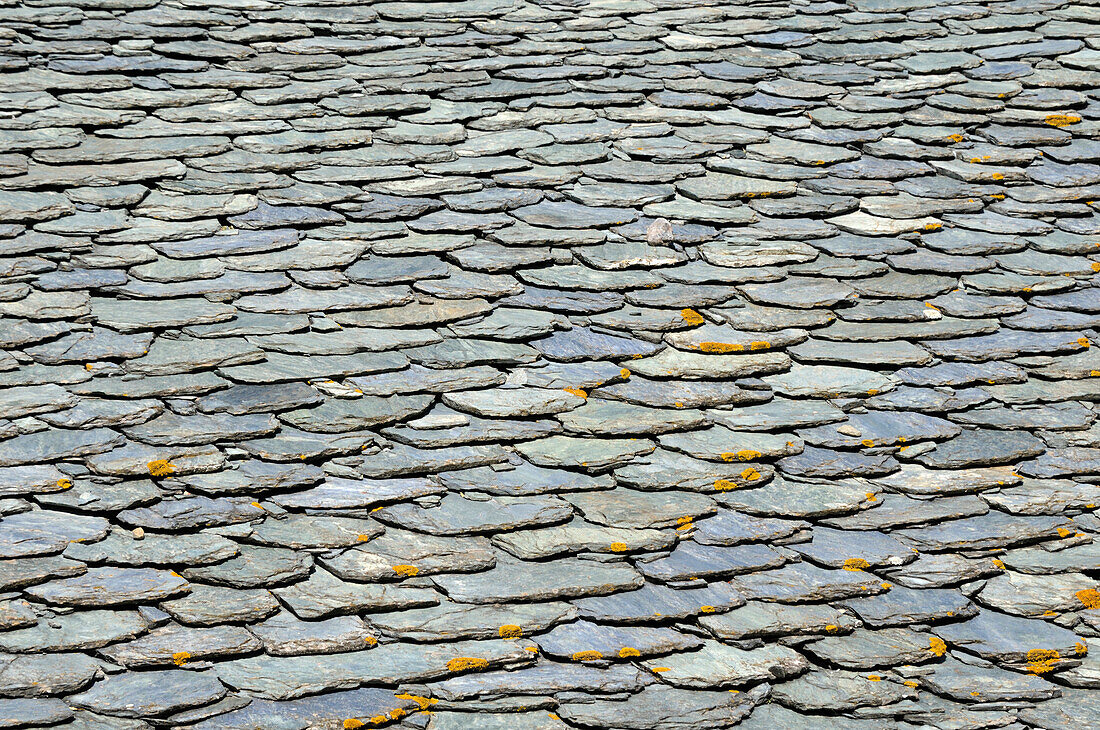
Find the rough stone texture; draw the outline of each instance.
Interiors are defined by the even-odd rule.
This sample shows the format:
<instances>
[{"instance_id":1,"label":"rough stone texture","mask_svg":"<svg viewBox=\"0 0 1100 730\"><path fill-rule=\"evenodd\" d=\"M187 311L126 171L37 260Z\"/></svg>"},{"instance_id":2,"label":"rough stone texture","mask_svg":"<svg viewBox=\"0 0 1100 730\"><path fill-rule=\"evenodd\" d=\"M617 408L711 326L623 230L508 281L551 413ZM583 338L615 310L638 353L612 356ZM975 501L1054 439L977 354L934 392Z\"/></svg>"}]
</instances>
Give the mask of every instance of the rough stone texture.
<instances>
[{"instance_id":1,"label":"rough stone texture","mask_svg":"<svg viewBox=\"0 0 1100 730\"><path fill-rule=\"evenodd\" d=\"M1055 0L943 3L926 0L753 1L543 0L208 2L201 0L12 0L0 4L0 726L100 730L402 727L439 730L575 730L1092 728L1100 714L1100 425L1100 49L1096 3Z\"/></svg>"}]
</instances>

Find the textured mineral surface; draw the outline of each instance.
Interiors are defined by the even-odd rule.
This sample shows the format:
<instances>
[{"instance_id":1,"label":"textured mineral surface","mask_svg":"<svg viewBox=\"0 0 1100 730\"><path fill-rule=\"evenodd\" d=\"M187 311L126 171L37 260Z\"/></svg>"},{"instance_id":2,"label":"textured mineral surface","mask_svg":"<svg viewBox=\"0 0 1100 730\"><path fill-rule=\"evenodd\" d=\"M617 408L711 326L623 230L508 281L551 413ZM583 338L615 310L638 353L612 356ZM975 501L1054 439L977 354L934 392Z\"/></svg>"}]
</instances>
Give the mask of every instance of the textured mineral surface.
<instances>
[{"instance_id":1,"label":"textured mineral surface","mask_svg":"<svg viewBox=\"0 0 1100 730\"><path fill-rule=\"evenodd\" d=\"M1100 7L1094 0L413 0L0 0L0 728L92 730L342 730L386 726L423 730L946 730L1100 729Z\"/></svg>"}]
</instances>

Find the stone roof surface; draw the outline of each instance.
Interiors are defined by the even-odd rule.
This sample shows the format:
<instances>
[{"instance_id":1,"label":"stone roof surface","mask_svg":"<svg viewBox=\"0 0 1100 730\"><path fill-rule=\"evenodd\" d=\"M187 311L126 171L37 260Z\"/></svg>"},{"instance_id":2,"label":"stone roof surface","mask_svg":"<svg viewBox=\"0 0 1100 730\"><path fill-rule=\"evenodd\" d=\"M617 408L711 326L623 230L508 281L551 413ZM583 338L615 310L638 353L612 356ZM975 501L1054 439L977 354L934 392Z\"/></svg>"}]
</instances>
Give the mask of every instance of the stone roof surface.
<instances>
[{"instance_id":1,"label":"stone roof surface","mask_svg":"<svg viewBox=\"0 0 1100 730\"><path fill-rule=\"evenodd\" d=\"M971 729L1000 727L1083 730L1100 727L1100 424L1100 5L1082 0L794 0L475 0L411 2L332 0L0 0L0 726L84 730L326 730L381 726L443 730Z\"/></svg>"}]
</instances>

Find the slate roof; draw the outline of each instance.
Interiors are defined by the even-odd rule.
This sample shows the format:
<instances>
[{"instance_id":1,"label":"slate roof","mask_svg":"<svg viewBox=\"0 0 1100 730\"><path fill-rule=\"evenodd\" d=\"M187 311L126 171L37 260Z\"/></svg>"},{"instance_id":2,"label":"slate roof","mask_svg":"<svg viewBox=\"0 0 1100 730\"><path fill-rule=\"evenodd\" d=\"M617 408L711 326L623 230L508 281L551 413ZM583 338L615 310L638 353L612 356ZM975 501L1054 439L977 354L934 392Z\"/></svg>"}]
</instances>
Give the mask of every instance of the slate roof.
<instances>
[{"instance_id":1,"label":"slate roof","mask_svg":"<svg viewBox=\"0 0 1100 730\"><path fill-rule=\"evenodd\" d=\"M1100 33L1100 5L1068 0L860 0L834 1L496 0L355 3L350 0L6 0L0 10L0 726L96 730L408 727L434 730L1044 728L1100 728L1100 519L1100 354Z\"/></svg>"}]
</instances>

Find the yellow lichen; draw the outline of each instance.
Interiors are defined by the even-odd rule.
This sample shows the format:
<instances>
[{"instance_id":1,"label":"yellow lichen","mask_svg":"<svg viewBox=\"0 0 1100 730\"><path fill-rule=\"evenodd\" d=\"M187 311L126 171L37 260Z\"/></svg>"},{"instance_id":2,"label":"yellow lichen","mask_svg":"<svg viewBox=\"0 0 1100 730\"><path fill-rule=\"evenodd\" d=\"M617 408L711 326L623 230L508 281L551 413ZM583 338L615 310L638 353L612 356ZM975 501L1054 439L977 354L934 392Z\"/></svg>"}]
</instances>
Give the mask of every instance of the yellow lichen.
<instances>
[{"instance_id":1,"label":"yellow lichen","mask_svg":"<svg viewBox=\"0 0 1100 730\"><path fill-rule=\"evenodd\" d=\"M482 658L462 657L458 657L448 661L446 665L447 670L454 672L473 670L480 670L488 667L488 661Z\"/></svg>"},{"instance_id":2,"label":"yellow lichen","mask_svg":"<svg viewBox=\"0 0 1100 730\"><path fill-rule=\"evenodd\" d=\"M624 647L620 649L618 654L620 658L625 658L636 657L640 656L640 652L636 648L628 647Z\"/></svg>"},{"instance_id":3,"label":"yellow lichen","mask_svg":"<svg viewBox=\"0 0 1100 730\"><path fill-rule=\"evenodd\" d=\"M753 481L758 480L761 476L759 472L755 468L751 467L747 467L741 472L740 476L747 481Z\"/></svg>"},{"instance_id":4,"label":"yellow lichen","mask_svg":"<svg viewBox=\"0 0 1100 730\"><path fill-rule=\"evenodd\" d=\"M346 730L354 730L363 727L365 723L358 719L350 718L352 719L345 719L343 722L343 728Z\"/></svg>"},{"instance_id":5,"label":"yellow lichen","mask_svg":"<svg viewBox=\"0 0 1100 730\"><path fill-rule=\"evenodd\" d=\"M715 491L727 491L736 489L738 485L732 481L724 479L719 479L714 484Z\"/></svg>"},{"instance_id":6,"label":"yellow lichen","mask_svg":"<svg viewBox=\"0 0 1100 730\"><path fill-rule=\"evenodd\" d=\"M514 638L522 636L522 629L519 625L507 624L499 627L498 631L500 638Z\"/></svg>"},{"instance_id":7,"label":"yellow lichen","mask_svg":"<svg viewBox=\"0 0 1100 730\"><path fill-rule=\"evenodd\" d=\"M173 663L178 666L182 666L187 663L191 656L190 652L184 651L173 653L172 658Z\"/></svg>"},{"instance_id":8,"label":"yellow lichen","mask_svg":"<svg viewBox=\"0 0 1100 730\"><path fill-rule=\"evenodd\" d=\"M656 673L661 673L670 671L670 668L666 667L652 667L651 670L652 671Z\"/></svg>"},{"instance_id":9,"label":"yellow lichen","mask_svg":"<svg viewBox=\"0 0 1100 730\"><path fill-rule=\"evenodd\" d=\"M1051 114L1046 117L1044 121L1049 125L1061 128L1067 126L1081 122L1082 120L1081 116L1062 114Z\"/></svg>"},{"instance_id":10,"label":"yellow lichen","mask_svg":"<svg viewBox=\"0 0 1100 730\"><path fill-rule=\"evenodd\" d=\"M939 657L946 655L947 647L943 640L937 637L930 637L930 652Z\"/></svg>"},{"instance_id":11,"label":"yellow lichen","mask_svg":"<svg viewBox=\"0 0 1100 730\"><path fill-rule=\"evenodd\" d=\"M602 654L598 651L594 650L587 650L576 652L572 654L571 659L578 662L599 660L603 658Z\"/></svg>"},{"instance_id":12,"label":"yellow lichen","mask_svg":"<svg viewBox=\"0 0 1100 730\"><path fill-rule=\"evenodd\" d=\"M407 577L412 577L418 574L419 570L416 566L410 565L395 565L391 568L399 575Z\"/></svg>"},{"instance_id":13,"label":"yellow lichen","mask_svg":"<svg viewBox=\"0 0 1100 730\"><path fill-rule=\"evenodd\" d=\"M1077 591L1074 595L1087 609L1100 609L1100 592L1096 589L1085 589Z\"/></svg>"},{"instance_id":14,"label":"yellow lichen","mask_svg":"<svg viewBox=\"0 0 1100 730\"><path fill-rule=\"evenodd\" d=\"M439 701L436 699L407 693L395 695L399 699L410 700L416 702L418 705L420 710L425 710Z\"/></svg>"},{"instance_id":15,"label":"yellow lichen","mask_svg":"<svg viewBox=\"0 0 1100 730\"><path fill-rule=\"evenodd\" d=\"M707 341L699 343L698 349L705 353L717 354L733 352L738 352L744 350L744 346L739 344L716 342Z\"/></svg>"},{"instance_id":16,"label":"yellow lichen","mask_svg":"<svg viewBox=\"0 0 1100 730\"><path fill-rule=\"evenodd\" d=\"M356 536L358 542L368 542L371 538L369 534L360 534Z\"/></svg>"},{"instance_id":17,"label":"yellow lichen","mask_svg":"<svg viewBox=\"0 0 1100 730\"><path fill-rule=\"evenodd\" d=\"M167 460L162 459L148 462L147 467L148 471L152 476L159 477L169 476L175 472L176 466Z\"/></svg>"},{"instance_id":18,"label":"yellow lichen","mask_svg":"<svg viewBox=\"0 0 1100 730\"><path fill-rule=\"evenodd\" d=\"M609 550L613 552L624 552L628 550L628 544L621 542L614 542L609 545Z\"/></svg>"},{"instance_id":19,"label":"yellow lichen","mask_svg":"<svg viewBox=\"0 0 1100 730\"><path fill-rule=\"evenodd\" d=\"M65 490L69 489L73 486L72 481L66 478L62 478L57 480L56 485L61 490Z\"/></svg>"},{"instance_id":20,"label":"yellow lichen","mask_svg":"<svg viewBox=\"0 0 1100 730\"><path fill-rule=\"evenodd\" d=\"M1051 649L1034 649L1027 652L1027 670L1032 673L1037 674L1042 674L1052 671L1056 666L1057 662L1060 658L1059 652Z\"/></svg>"},{"instance_id":21,"label":"yellow lichen","mask_svg":"<svg viewBox=\"0 0 1100 730\"><path fill-rule=\"evenodd\" d=\"M587 392L584 389L567 387L562 389L573 395L577 396L581 398L586 399L588 396Z\"/></svg>"},{"instance_id":22,"label":"yellow lichen","mask_svg":"<svg viewBox=\"0 0 1100 730\"><path fill-rule=\"evenodd\" d=\"M760 350L771 349L771 343L767 341L751 341L750 344L750 349L755 351Z\"/></svg>"},{"instance_id":23,"label":"yellow lichen","mask_svg":"<svg viewBox=\"0 0 1100 730\"><path fill-rule=\"evenodd\" d=\"M860 571L865 570L870 567L870 566L867 560L860 558L849 558L844 561L843 569L849 571Z\"/></svg>"},{"instance_id":24,"label":"yellow lichen","mask_svg":"<svg viewBox=\"0 0 1100 730\"><path fill-rule=\"evenodd\" d=\"M703 324L706 320L699 313L694 310L689 308L684 308L680 313L683 320L689 325L696 326Z\"/></svg>"}]
</instances>

